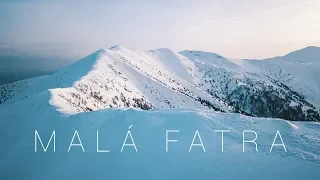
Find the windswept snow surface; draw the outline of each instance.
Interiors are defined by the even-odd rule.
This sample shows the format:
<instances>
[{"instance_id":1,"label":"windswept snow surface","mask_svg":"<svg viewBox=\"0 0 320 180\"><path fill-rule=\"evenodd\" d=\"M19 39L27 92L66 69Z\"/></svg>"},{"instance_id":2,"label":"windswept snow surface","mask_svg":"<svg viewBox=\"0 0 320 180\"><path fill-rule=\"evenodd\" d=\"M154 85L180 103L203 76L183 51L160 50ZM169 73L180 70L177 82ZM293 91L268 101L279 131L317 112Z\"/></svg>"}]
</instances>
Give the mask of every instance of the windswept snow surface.
<instances>
[{"instance_id":1,"label":"windswept snow surface","mask_svg":"<svg viewBox=\"0 0 320 180\"><path fill-rule=\"evenodd\" d=\"M37 98L29 97L21 101L5 106L0 106L1 121L0 140L1 144L0 155L0 179L48 180L67 179L77 179L81 180L92 179L220 179L232 179L245 180L250 179L299 180L303 179L318 180L320 176L320 124L304 122L293 122L289 123L283 120L246 117L240 114L218 113L210 110L166 109L156 109L148 111L109 109L92 112L81 113L69 116L62 115L49 104L50 92L38 94ZM242 137L243 130L254 130L257 134L258 153L255 149L255 145L250 143L245 144L245 152L242 152ZM35 137L35 130L39 133L45 148L54 130L56 134L55 145L55 152L53 152L53 141L49 144L47 152L44 152L39 141ZM275 135L279 129L286 148L287 152L280 146L273 147L273 151L269 152ZM125 146L122 153L120 152L129 128L137 149L136 153L134 146ZM85 153L80 146L74 146L67 152L75 131L78 131ZM188 152L197 129L206 151L200 146L193 146L190 153ZM224 134L224 152L221 152L221 134L214 130L231 130ZM168 143L168 152L166 152L166 130L179 130L168 134L168 139L178 141ZM97 129L99 133L99 150L110 150L104 153L97 152ZM251 141L254 137L254 133L248 133L245 138ZM198 136L196 136L194 143L200 143ZM128 135L127 144L133 143ZM35 140L37 141L37 152L35 152ZM74 144L79 143L76 135ZM278 138L276 143L281 143Z\"/></svg>"}]
</instances>

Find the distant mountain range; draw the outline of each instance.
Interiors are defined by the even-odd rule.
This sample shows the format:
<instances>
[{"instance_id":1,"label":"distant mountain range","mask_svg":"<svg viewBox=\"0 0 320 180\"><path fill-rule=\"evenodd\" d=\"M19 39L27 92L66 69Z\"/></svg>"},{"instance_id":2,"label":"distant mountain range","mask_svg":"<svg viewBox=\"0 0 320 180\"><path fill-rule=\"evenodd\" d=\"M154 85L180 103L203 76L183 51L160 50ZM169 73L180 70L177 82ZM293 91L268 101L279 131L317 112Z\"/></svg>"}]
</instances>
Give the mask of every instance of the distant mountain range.
<instances>
[{"instance_id":1,"label":"distant mountain range","mask_svg":"<svg viewBox=\"0 0 320 180\"><path fill-rule=\"evenodd\" d=\"M15 82L10 84L0 85L0 100L3 106L21 101L26 101L31 97L36 97L44 91L49 92L51 96L50 103L55 106L61 113L71 114L108 108L134 108L147 110L154 108L178 108L201 109L212 109L223 112L234 112L256 117L266 117L279 118L296 121L320 121L320 81L317 77L320 73L320 47L309 47L293 52L281 57L277 57L264 60L237 60L229 59L215 53L187 50L177 53L169 49L163 48L144 52L133 50L120 46L114 46L108 49L102 49L51 75L44 77Z\"/></svg>"}]
</instances>

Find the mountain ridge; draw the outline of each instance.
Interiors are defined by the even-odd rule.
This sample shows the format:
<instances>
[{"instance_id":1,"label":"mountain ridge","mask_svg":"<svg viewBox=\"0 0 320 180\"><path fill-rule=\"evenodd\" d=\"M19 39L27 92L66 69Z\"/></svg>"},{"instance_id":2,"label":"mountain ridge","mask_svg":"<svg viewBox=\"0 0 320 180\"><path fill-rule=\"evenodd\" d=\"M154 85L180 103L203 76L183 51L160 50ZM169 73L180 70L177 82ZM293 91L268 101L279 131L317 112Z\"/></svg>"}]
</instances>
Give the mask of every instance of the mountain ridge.
<instances>
[{"instance_id":1,"label":"mountain ridge","mask_svg":"<svg viewBox=\"0 0 320 180\"><path fill-rule=\"evenodd\" d=\"M309 102L311 96L305 96L304 91L296 91L295 85L256 67L260 62L253 62L244 60L236 62L214 53L199 51L187 50L177 53L167 48L161 48L142 52L129 49L116 44L108 49L101 49L82 59L62 70L38 82L37 84L18 93L4 103L14 103L29 96L34 96L43 91L49 91L51 95L51 104L55 106L63 113L71 114L108 108L136 108L140 109L167 108L212 109L217 111L241 113L252 116L280 118L291 120L298 120L319 121L319 111L314 104Z\"/></svg>"}]
</instances>

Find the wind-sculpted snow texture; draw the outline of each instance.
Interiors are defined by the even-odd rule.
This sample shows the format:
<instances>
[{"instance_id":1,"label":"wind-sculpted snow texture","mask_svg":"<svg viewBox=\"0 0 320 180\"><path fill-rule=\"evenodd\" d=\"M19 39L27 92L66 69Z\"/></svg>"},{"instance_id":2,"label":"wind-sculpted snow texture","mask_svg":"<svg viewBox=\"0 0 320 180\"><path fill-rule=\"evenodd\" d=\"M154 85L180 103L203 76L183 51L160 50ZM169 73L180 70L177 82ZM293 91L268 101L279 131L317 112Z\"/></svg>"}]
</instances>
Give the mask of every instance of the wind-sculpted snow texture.
<instances>
[{"instance_id":1,"label":"wind-sculpted snow texture","mask_svg":"<svg viewBox=\"0 0 320 180\"><path fill-rule=\"evenodd\" d=\"M281 60L231 60L213 53L186 50L179 53L164 48L142 52L133 50L119 46L114 46L108 49L102 49L80 60L74 64L56 73L38 81L34 86L25 89L4 102L9 104L40 93L49 90L51 95L50 103L58 108L60 112L70 114L92 111L108 108L133 108L147 110L155 108L177 108L200 109L211 109L221 112L234 112L256 117L266 117L279 118L296 121L319 121L319 98L320 86L319 82L315 77L320 71L318 61L312 59L320 58L316 52L320 51L319 48L311 47L286 55L291 60L283 60L284 58L276 57ZM301 77L296 70L296 65L301 68ZM286 76L281 74L287 74L292 71L296 72ZM303 57L306 57L306 62L301 63ZM295 62L294 57L300 58Z\"/></svg>"}]
</instances>

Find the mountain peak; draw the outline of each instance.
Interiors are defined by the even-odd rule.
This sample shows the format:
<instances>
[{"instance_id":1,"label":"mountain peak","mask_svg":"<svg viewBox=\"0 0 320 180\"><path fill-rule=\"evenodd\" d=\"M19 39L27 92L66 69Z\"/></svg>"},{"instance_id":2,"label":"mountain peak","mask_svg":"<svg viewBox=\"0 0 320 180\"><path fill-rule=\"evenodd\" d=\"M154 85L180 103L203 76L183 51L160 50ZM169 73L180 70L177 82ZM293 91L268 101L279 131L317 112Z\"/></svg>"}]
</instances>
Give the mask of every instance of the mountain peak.
<instances>
[{"instance_id":1,"label":"mountain peak","mask_svg":"<svg viewBox=\"0 0 320 180\"><path fill-rule=\"evenodd\" d=\"M203 51L193 50L185 50L178 52L183 55L189 55L187 54L198 56L200 54L208 56L215 56L219 58L224 58L224 57L216 53Z\"/></svg>"},{"instance_id":2,"label":"mountain peak","mask_svg":"<svg viewBox=\"0 0 320 180\"><path fill-rule=\"evenodd\" d=\"M108 49L110 50L114 50L127 49L121 45L115 45L113 46L112 46Z\"/></svg>"},{"instance_id":3,"label":"mountain peak","mask_svg":"<svg viewBox=\"0 0 320 180\"><path fill-rule=\"evenodd\" d=\"M107 50L102 48L97 51L92 54L98 54L107 52L105 51Z\"/></svg>"},{"instance_id":4,"label":"mountain peak","mask_svg":"<svg viewBox=\"0 0 320 180\"><path fill-rule=\"evenodd\" d=\"M309 46L302 49L294 51L285 55L279 58L290 61L301 62L306 63L315 62L319 62L320 56L320 47L313 46Z\"/></svg>"},{"instance_id":5,"label":"mountain peak","mask_svg":"<svg viewBox=\"0 0 320 180\"><path fill-rule=\"evenodd\" d=\"M168 48L156 48L158 49L153 49L148 51L148 52L153 53L159 53L174 54L178 54L172 50Z\"/></svg>"},{"instance_id":6,"label":"mountain peak","mask_svg":"<svg viewBox=\"0 0 320 180\"><path fill-rule=\"evenodd\" d=\"M320 50L320 47L316 46L308 46L302 49L316 49Z\"/></svg>"},{"instance_id":7,"label":"mountain peak","mask_svg":"<svg viewBox=\"0 0 320 180\"><path fill-rule=\"evenodd\" d=\"M320 47L314 46L310 46L303 48L292 52L290 53L288 54L295 53L309 53L320 52Z\"/></svg>"}]
</instances>

